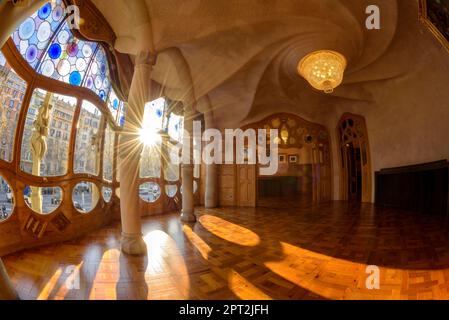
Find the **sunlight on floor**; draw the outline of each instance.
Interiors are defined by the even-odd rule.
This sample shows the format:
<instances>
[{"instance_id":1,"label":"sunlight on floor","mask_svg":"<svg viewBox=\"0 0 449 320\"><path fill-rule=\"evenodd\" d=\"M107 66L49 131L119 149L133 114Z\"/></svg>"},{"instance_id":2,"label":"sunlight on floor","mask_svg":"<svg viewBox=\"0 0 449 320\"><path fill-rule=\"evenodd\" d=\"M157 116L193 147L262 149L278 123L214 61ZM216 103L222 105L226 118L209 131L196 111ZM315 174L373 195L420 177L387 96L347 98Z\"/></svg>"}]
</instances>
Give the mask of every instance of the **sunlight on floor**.
<instances>
[{"instance_id":1,"label":"sunlight on floor","mask_svg":"<svg viewBox=\"0 0 449 320\"><path fill-rule=\"evenodd\" d=\"M230 270L228 281L229 287L234 293L237 297L243 300L271 300L272 298L259 289L237 272L234 270Z\"/></svg>"},{"instance_id":2,"label":"sunlight on floor","mask_svg":"<svg viewBox=\"0 0 449 320\"><path fill-rule=\"evenodd\" d=\"M190 242L200 253L205 260L209 260L208 256L209 254L212 250L209 245L205 242L194 232L193 231L190 226L186 225L183 226L183 231L185 235Z\"/></svg>"},{"instance_id":3,"label":"sunlight on floor","mask_svg":"<svg viewBox=\"0 0 449 320\"><path fill-rule=\"evenodd\" d=\"M256 246L260 243L260 239L258 235L252 231L248 229L233 223L225 220L219 217L205 214L201 216L199 220L202 226L210 232L226 241L240 245L249 247ZM238 239L234 236L238 233Z\"/></svg>"}]
</instances>

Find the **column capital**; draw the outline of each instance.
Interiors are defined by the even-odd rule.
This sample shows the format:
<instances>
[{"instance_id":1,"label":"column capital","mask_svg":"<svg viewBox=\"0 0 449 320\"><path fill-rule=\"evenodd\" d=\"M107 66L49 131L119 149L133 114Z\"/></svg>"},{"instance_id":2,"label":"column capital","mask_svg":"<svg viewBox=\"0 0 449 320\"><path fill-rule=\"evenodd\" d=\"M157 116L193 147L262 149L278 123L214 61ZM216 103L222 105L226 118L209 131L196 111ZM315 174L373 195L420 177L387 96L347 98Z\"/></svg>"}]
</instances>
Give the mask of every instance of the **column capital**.
<instances>
[{"instance_id":1,"label":"column capital","mask_svg":"<svg viewBox=\"0 0 449 320\"><path fill-rule=\"evenodd\" d=\"M137 54L135 62L135 67L142 65L148 65L153 66L156 64L157 60L157 53L152 52L148 51L142 51Z\"/></svg>"},{"instance_id":2,"label":"column capital","mask_svg":"<svg viewBox=\"0 0 449 320\"><path fill-rule=\"evenodd\" d=\"M194 168L194 164L186 164L182 163L181 165L181 169L189 170L193 170Z\"/></svg>"}]
</instances>

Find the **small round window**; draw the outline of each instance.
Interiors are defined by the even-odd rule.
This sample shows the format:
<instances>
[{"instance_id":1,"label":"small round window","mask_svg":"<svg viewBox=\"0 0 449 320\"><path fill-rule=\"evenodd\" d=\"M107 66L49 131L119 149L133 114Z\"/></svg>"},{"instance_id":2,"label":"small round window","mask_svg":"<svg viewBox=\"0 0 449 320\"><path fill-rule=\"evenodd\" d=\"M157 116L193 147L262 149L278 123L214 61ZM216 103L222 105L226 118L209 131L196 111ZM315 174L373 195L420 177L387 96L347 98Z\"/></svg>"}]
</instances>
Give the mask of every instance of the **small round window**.
<instances>
[{"instance_id":1,"label":"small round window","mask_svg":"<svg viewBox=\"0 0 449 320\"><path fill-rule=\"evenodd\" d=\"M0 222L4 221L10 217L14 209L14 199L12 190L6 181L0 175Z\"/></svg>"},{"instance_id":2,"label":"small round window","mask_svg":"<svg viewBox=\"0 0 449 320\"><path fill-rule=\"evenodd\" d=\"M77 184L73 190L72 194L72 198L73 204L76 210L81 213L88 213L92 211L96 206L99 200L99 192L97 187L94 183L88 182L82 182Z\"/></svg>"},{"instance_id":3,"label":"small round window","mask_svg":"<svg viewBox=\"0 0 449 320\"><path fill-rule=\"evenodd\" d=\"M112 195L112 189L108 187L103 187L102 190L102 195L105 202L109 203L111 201Z\"/></svg>"},{"instance_id":4,"label":"small round window","mask_svg":"<svg viewBox=\"0 0 449 320\"><path fill-rule=\"evenodd\" d=\"M157 201L161 195L161 191L160 187L157 183L151 182L147 183L145 183L140 186L139 191L140 198L146 202L151 203L153 203Z\"/></svg>"},{"instance_id":5,"label":"small round window","mask_svg":"<svg viewBox=\"0 0 449 320\"><path fill-rule=\"evenodd\" d=\"M46 215L50 214L57 210L61 204L62 200L62 189L59 187L44 187L26 186L23 192L24 199L29 208L35 212L39 214Z\"/></svg>"},{"instance_id":6,"label":"small round window","mask_svg":"<svg viewBox=\"0 0 449 320\"><path fill-rule=\"evenodd\" d=\"M178 189L177 185L166 185L165 188L166 195L171 198L175 197L177 193Z\"/></svg>"}]
</instances>

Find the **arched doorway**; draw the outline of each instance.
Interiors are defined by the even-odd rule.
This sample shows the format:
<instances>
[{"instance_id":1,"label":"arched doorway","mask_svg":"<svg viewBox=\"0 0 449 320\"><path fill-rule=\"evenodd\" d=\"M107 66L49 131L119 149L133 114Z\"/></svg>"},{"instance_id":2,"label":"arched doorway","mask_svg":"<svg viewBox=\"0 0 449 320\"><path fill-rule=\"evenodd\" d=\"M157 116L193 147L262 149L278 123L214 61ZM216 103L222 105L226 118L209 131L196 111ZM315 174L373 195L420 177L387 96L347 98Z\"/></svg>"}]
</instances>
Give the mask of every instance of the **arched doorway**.
<instances>
[{"instance_id":1,"label":"arched doorway","mask_svg":"<svg viewBox=\"0 0 449 320\"><path fill-rule=\"evenodd\" d=\"M365 119L361 116L347 113L342 116L339 122L337 129L337 135L339 139L339 143L341 167L341 182L340 186L341 198L345 200L360 202L371 202L372 192L372 185L371 164L368 137Z\"/></svg>"},{"instance_id":2,"label":"arched doorway","mask_svg":"<svg viewBox=\"0 0 449 320\"><path fill-rule=\"evenodd\" d=\"M251 194L256 205L264 207L303 206L325 202L331 200L331 170L330 141L328 131L324 126L307 121L296 115L285 113L278 113L270 116L258 122L246 126L241 129L266 129L268 134L270 129L278 129L278 136L275 141L279 148L279 166L276 174L268 176L262 175L259 166L238 166L238 185L241 186L242 182L253 181L251 188L254 192L247 192L248 187L238 187L238 199L245 198L247 194ZM270 139L267 135L267 145Z\"/></svg>"}]
</instances>

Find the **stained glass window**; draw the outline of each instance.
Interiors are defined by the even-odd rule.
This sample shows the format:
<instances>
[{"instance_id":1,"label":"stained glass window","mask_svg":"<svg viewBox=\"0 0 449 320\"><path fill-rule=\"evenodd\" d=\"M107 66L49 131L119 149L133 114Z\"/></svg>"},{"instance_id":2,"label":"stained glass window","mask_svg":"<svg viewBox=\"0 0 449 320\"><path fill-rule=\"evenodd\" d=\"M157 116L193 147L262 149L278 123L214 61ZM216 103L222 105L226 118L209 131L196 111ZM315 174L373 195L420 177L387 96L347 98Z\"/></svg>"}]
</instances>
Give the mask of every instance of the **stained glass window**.
<instances>
[{"instance_id":1,"label":"stained glass window","mask_svg":"<svg viewBox=\"0 0 449 320\"><path fill-rule=\"evenodd\" d=\"M53 39L37 71L42 75L76 86L80 86L81 85L89 66L90 61L94 55L98 45L96 43L79 40L72 34L68 24L64 23L63 27Z\"/></svg>"},{"instance_id":2,"label":"stained glass window","mask_svg":"<svg viewBox=\"0 0 449 320\"><path fill-rule=\"evenodd\" d=\"M105 51L102 47L99 47L94 59L91 61L91 65L89 71L85 80L83 86L95 92L103 101L107 100L111 86L109 72L109 68L107 59Z\"/></svg>"},{"instance_id":3,"label":"stained glass window","mask_svg":"<svg viewBox=\"0 0 449 320\"><path fill-rule=\"evenodd\" d=\"M52 2L48 2L30 17L25 20L13 34L12 37L17 48L29 64L36 70L49 45L54 35L60 26L65 16L65 9L62 0L57 0Z\"/></svg>"},{"instance_id":4,"label":"stained glass window","mask_svg":"<svg viewBox=\"0 0 449 320\"><path fill-rule=\"evenodd\" d=\"M25 60L40 74L76 86L83 86L95 92L103 101L107 102L111 89L109 65L105 49L96 42L84 41L75 37L66 18L65 6L62 0L56 0L47 3L21 24L13 34L12 38L18 50ZM123 115L119 119L113 114L114 118L120 123L123 119ZM116 112L121 113L124 106L119 106Z\"/></svg>"},{"instance_id":5,"label":"stained glass window","mask_svg":"<svg viewBox=\"0 0 449 320\"><path fill-rule=\"evenodd\" d=\"M118 119L119 111L122 107L123 102L118 98L114 90L111 90L111 92L108 99L108 108L112 115L114 120L118 122Z\"/></svg>"},{"instance_id":6,"label":"stained glass window","mask_svg":"<svg viewBox=\"0 0 449 320\"><path fill-rule=\"evenodd\" d=\"M163 122L165 114L165 110L166 106L164 97L150 102L145 105L144 117L142 126L145 131L149 131L156 132L163 129Z\"/></svg>"},{"instance_id":7,"label":"stained glass window","mask_svg":"<svg viewBox=\"0 0 449 320\"><path fill-rule=\"evenodd\" d=\"M179 142L183 141L182 140L183 134L183 117L172 113L170 116L168 124L168 133L171 138Z\"/></svg>"}]
</instances>

